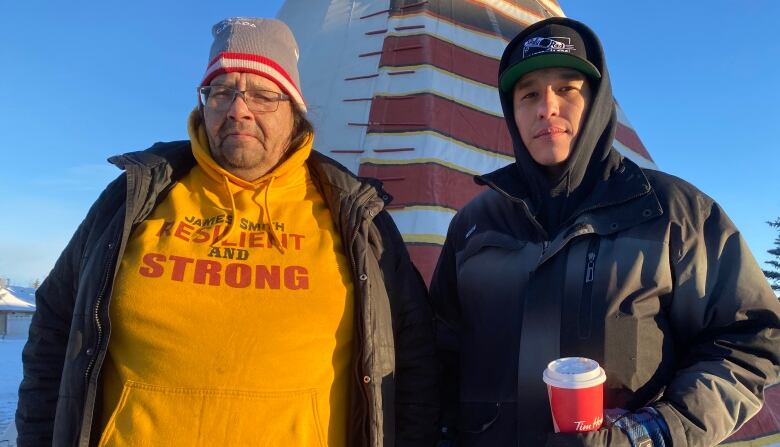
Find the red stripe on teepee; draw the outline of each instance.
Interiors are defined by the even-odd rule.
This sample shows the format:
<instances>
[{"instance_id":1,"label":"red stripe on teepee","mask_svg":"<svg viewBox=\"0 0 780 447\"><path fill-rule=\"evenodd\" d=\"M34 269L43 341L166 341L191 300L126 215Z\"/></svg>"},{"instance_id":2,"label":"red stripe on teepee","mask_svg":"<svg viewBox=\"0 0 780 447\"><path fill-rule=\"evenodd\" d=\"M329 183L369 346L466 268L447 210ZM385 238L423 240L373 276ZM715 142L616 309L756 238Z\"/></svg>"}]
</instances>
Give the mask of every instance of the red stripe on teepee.
<instances>
[{"instance_id":1,"label":"red stripe on teepee","mask_svg":"<svg viewBox=\"0 0 780 447\"><path fill-rule=\"evenodd\" d=\"M421 12L434 15L457 24L479 29L481 32L499 35L508 40L515 36L522 28L546 16L544 9L534 0L522 0L500 1L501 5L485 5L483 1L466 0L452 1L435 1L425 2L417 7L397 8L407 2L403 0L391 0L391 16L414 14ZM516 14L506 14L500 9L502 5L518 12L521 11L529 17L520 17Z\"/></svg>"},{"instance_id":2,"label":"red stripe on teepee","mask_svg":"<svg viewBox=\"0 0 780 447\"><path fill-rule=\"evenodd\" d=\"M413 262L423 277L427 285L429 286L434 271L441 251L441 246L430 244L407 244L408 251Z\"/></svg>"},{"instance_id":3,"label":"red stripe on teepee","mask_svg":"<svg viewBox=\"0 0 780 447\"><path fill-rule=\"evenodd\" d=\"M511 22L502 16L497 17L499 23L506 26L499 26L501 32L495 31L486 15L482 18L477 19L473 16L463 15L456 18L444 13L437 13L430 10L407 12L395 12L391 13L391 17L397 17L401 18L410 15L424 14L435 20L449 23L453 25L479 34L501 38L507 42L528 25ZM457 5L462 7L462 4Z\"/></svg>"},{"instance_id":4,"label":"red stripe on teepee","mask_svg":"<svg viewBox=\"0 0 780 447\"><path fill-rule=\"evenodd\" d=\"M487 189L474 183L473 176L438 164L430 163L385 165L371 164L362 164L357 175L381 179L393 179L384 182L384 189L393 196L392 205L410 206L419 205L438 206L458 210L471 200L475 196Z\"/></svg>"},{"instance_id":5,"label":"red stripe on teepee","mask_svg":"<svg viewBox=\"0 0 780 447\"><path fill-rule=\"evenodd\" d=\"M478 54L453 44L428 35L412 35L410 36L390 36L384 40L382 55L379 66L410 66L426 64L431 65L459 76L492 86L497 86L497 76L499 61L493 58ZM420 46L419 48L398 51L398 48L408 48Z\"/></svg>"},{"instance_id":6,"label":"red stripe on teepee","mask_svg":"<svg viewBox=\"0 0 780 447\"><path fill-rule=\"evenodd\" d=\"M368 133L386 133L431 130L487 151L511 156L514 154L510 137L504 119L471 108L459 103L428 93L399 97L374 97L370 111Z\"/></svg>"},{"instance_id":7,"label":"red stripe on teepee","mask_svg":"<svg viewBox=\"0 0 780 447\"><path fill-rule=\"evenodd\" d=\"M653 161L649 153L633 129L618 122L615 138L622 144L649 161Z\"/></svg>"}]
</instances>

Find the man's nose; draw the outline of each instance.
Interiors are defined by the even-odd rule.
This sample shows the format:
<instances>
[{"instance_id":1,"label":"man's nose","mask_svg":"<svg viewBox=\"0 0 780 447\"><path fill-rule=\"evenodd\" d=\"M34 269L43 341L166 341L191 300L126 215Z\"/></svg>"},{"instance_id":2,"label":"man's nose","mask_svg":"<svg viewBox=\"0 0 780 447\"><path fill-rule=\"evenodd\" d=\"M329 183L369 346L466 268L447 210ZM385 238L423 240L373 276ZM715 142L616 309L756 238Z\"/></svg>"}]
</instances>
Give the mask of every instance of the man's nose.
<instances>
[{"instance_id":1,"label":"man's nose","mask_svg":"<svg viewBox=\"0 0 780 447\"><path fill-rule=\"evenodd\" d=\"M249 109L244 98L242 94L236 93L236 94L228 110L228 117L232 119L237 120L253 119L253 115Z\"/></svg>"},{"instance_id":2,"label":"man's nose","mask_svg":"<svg viewBox=\"0 0 780 447\"><path fill-rule=\"evenodd\" d=\"M539 102L538 113L539 118L546 119L553 116L557 116L559 113L559 107L558 98L551 86L547 86L542 93L541 101Z\"/></svg>"}]
</instances>

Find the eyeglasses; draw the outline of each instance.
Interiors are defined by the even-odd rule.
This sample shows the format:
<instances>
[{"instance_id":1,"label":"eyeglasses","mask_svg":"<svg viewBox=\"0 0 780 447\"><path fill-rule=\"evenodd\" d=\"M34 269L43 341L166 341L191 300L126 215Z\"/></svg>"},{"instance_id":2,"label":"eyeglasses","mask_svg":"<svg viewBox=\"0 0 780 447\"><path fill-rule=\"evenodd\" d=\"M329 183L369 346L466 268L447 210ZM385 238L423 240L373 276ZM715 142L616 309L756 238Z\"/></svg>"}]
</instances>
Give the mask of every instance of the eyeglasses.
<instances>
[{"instance_id":1,"label":"eyeglasses","mask_svg":"<svg viewBox=\"0 0 780 447\"><path fill-rule=\"evenodd\" d=\"M199 99L203 106L219 112L223 112L230 108L235 100L236 96L241 96L250 111L255 112L272 112L277 110L280 101L286 101L290 99L288 95L278 92L263 90L247 90L241 91L230 87L219 85L198 87Z\"/></svg>"}]
</instances>

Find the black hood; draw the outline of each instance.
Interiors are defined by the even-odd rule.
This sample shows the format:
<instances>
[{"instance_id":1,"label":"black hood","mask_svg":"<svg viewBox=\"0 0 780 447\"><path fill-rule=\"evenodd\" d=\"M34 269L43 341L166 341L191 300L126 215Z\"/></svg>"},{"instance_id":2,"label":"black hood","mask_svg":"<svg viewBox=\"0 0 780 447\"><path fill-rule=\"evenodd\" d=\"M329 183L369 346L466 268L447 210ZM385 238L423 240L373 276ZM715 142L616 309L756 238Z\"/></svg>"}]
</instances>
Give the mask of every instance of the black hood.
<instances>
[{"instance_id":1,"label":"black hood","mask_svg":"<svg viewBox=\"0 0 780 447\"><path fill-rule=\"evenodd\" d=\"M543 168L532 159L520 136L514 117L512 91L506 92L498 90L504 115L513 142L515 163L492 173L479 177L477 181L485 184L528 202L530 210L549 234L553 233L571 216L600 180L606 179L617 168L621 161L620 155L611 149L617 123L616 110L602 46L596 34L582 23L567 18L555 17L532 24L515 37L505 49L499 67L498 77L510 66L511 56L515 50L531 34L540 28L549 24L559 24L573 28L581 35L588 50L588 58L601 74L601 79L589 79L592 96L588 110L583 118L573 150L562 171L552 179Z\"/></svg>"}]
</instances>

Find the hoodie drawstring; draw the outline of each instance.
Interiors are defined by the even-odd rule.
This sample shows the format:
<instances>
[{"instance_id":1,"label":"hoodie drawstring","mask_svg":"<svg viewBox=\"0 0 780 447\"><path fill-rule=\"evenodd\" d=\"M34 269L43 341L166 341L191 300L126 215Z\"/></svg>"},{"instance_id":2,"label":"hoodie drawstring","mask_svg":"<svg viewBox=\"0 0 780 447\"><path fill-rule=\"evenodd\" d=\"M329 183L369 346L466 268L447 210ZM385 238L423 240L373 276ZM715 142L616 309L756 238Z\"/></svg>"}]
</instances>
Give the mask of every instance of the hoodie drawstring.
<instances>
[{"instance_id":1,"label":"hoodie drawstring","mask_svg":"<svg viewBox=\"0 0 780 447\"><path fill-rule=\"evenodd\" d=\"M230 208L232 218L228 222L228 228L214 240L211 244L211 246L215 246L218 243L228 239L233 232L235 226L235 222L238 220L237 209L233 195L229 185L229 180L227 176L222 176L224 186L227 192L230 202L231 210Z\"/></svg>"},{"instance_id":2,"label":"hoodie drawstring","mask_svg":"<svg viewBox=\"0 0 780 447\"><path fill-rule=\"evenodd\" d=\"M223 176L223 184L230 200L231 214L232 218L229 220L227 229L216 238L210 245L214 246L230 237L234 231L235 225L239 218L235 200L230 187L230 183L227 176ZM271 176L267 186L264 191L264 201L263 206L265 210L265 216L269 231L268 232L274 246L283 254L285 253L281 241L274 228L273 221L270 211L268 197L270 189L276 177Z\"/></svg>"},{"instance_id":3,"label":"hoodie drawstring","mask_svg":"<svg viewBox=\"0 0 780 447\"><path fill-rule=\"evenodd\" d=\"M266 218L269 226L269 234L274 241L275 245L282 255L285 251L278 236L275 231L272 217L270 212L270 208L268 204L268 197L270 189L276 177L272 175L264 192L264 205Z\"/></svg>"}]
</instances>

